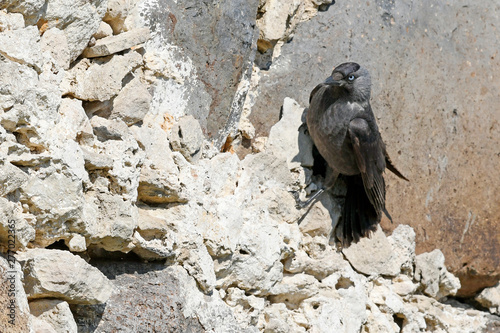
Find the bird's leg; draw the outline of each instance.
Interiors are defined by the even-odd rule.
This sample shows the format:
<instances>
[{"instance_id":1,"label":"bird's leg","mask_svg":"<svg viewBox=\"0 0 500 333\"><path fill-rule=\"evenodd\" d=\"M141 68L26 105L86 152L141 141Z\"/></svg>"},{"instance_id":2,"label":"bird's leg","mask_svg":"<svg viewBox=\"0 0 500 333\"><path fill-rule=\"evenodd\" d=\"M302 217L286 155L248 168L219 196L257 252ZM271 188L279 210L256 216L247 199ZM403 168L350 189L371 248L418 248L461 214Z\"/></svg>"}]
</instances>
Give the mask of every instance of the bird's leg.
<instances>
[{"instance_id":1,"label":"bird's leg","mask_svg":"<svg viewBox=\"0 0 500 333\"><path fill-rule=\"evenodd\" d=\"M327 171L327 177L326 175L327 180L322 188L321 188L317 191L307 200L303 202L298 202L297 204L297 208L302 209L308 206L313 202L318 199L321 194L332 189L338 177L339 173L338 173L334 171L329 168L329 171Z\"/></svg>"}]
</instances>

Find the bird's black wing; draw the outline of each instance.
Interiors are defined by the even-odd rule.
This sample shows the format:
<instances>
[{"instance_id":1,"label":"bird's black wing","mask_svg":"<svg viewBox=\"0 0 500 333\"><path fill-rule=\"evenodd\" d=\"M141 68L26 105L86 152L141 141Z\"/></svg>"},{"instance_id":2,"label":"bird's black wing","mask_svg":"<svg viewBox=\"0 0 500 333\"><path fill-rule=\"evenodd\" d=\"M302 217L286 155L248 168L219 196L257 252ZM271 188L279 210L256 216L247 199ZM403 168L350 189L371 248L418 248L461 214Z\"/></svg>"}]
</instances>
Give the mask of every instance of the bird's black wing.
<instances>
[{"instance_id":1,"label":"bird's black wing","mask_svg":"<svg viewBox=\"0 0 500 333\"><path fill-rule=\"evenodd\" d=\"M386 166L383 143L377 128L375 124L368 118L359 117L350 120L348 132L351 140L356 161L361 174L365 191L371 203L375 209L379 218L382 211L386 214L389 219L392 219L385 208L385 184L383 176L383 172Z\"/></svg>"}]
</instances>

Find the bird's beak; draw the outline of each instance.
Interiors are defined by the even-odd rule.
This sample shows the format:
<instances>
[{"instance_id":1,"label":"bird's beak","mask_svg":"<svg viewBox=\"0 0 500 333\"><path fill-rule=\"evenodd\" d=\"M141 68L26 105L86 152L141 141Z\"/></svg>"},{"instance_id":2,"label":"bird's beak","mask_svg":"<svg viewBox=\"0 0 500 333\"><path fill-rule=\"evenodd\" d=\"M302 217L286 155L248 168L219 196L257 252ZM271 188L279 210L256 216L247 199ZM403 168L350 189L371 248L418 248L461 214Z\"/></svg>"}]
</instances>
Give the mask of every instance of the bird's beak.
<instances>
[{"instance_id":1,"label":"bird's beak","mask_svg":"<svg viewBox=\"0 0 500 333\"><path fill-rule=\"evenodd\" d=\"M323 82L326 84L336 86L341 86L342 84L342 82L340 81L334 80L331 75L330 77L329 77Z\"/></svg>"}]
</instances>

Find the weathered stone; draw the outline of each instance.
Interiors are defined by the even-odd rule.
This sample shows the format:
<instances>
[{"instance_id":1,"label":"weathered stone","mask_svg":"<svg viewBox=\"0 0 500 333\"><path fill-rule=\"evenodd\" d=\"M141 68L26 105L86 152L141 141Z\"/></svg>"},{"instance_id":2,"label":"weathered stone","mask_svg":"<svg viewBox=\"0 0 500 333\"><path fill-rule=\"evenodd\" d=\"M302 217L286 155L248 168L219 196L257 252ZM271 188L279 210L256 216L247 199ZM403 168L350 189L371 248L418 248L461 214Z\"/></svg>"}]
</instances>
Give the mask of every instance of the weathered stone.
<instances>
[{"instance_id":1,"label":"weathered stone","mask_svg":"<svg viewBox=\"0 0 500 333\"><path fill-rule=\"evenodd\" d=\"M34 67L35 69L40 70L42 63L40 44L40 37L37 27L30 26L22 29L4 31L0 33L0 55L2 55L8 59L18 63Z\"/></svg>"},{"instance_id":2,"label":"weathered stone","mask_svg":"<svg viewBox=\"0 0 500 333\"><path fill-rule=\"evenodd\" d=\"M90 243L98 246L108 251L116 251L129 252L133 247L133 236L134 230L137 224L137 207L133 205L129 200L125 200L121 195L113 195L109 193L97 193L93 199L90 213L95 220L87 226L86 232L90 237Z\"/></svg>"},{"instance_id":3,"label":"weathered stone","mask_svg":"<svg viewBox=\"0 0 500 333\"><path fill-rule=\"evenodd\" d=\"M62 141L67 140L77 140L78 137L83 136L89 136L93 134L92 126L82 106L82 102L80 100L69 98L63 98L58 111L61 116L60 120L56 125L53 131L55 136Z\"/></svg>"},{"instance_id":4,"label":"weathered stone","mask_svg":"<svg viewBox=\"0 0 500 333\"><path fill-rule=\"evenodd\" d=\"M196 162L200 157L202 153L203 133L199 123L193 116L184 116L186 117L181 117L172 129L169 137L169 141L173 150L178 151L190 162Z\"/></svg>"},{"instance_id":5,"label":"weathered stone","mask_svg":"<svg viewBox=\"0 0 500 333\"><path fill-rule=\"evenodd\" d=\"M169 147L168 136L158 125L152 128L142 127L135 127L131 128L135 138L143 148L145 153L145 160L140 172L141 172L139 181L138 194L138 199L146 203L186 202L185 187L180 180L179 170L174 160Z\"/></svg>"},{"instance_id":6,"label":"weathered stone","mask_svg":"<svg viewBox=\"0 0 500 333\"><path fill-rule=\"evenodd\" d=\"M164 268L152 270L148 272L141 270L140 264L135 270L130 270L132 274L120 274L112 273L113 283L116 289L107 302L104 311L94 324L96 332L106 332L119 331L130 332L145 328L160 332L205 332L202 325L197 319L186 315L184 295L181 291L185 280L168 273ZM120 270L132 263L122 263L116 264L112 263L110 263ZM88 325L81 325L80 330L88 329Z\"/></svg>"},{"instance_id":7,"label":"weathered stone","mask_svg":"<svg viewBox=\"0 0 500 333\"><path fill-rule=\"evenodd\" d=\"M371 275L378 275L395 276L399 274L401 269L401 263L398 259L398 255L394 252L390 243L380 227L371 236L371 238L363 238L357 243L353 244L347 248L342 249L343 253L356 270L364 274ZM365 255L369 252L369 256Z\"/></svg>"},{"instance_id":8,"label":"weathered stone","mask_svg":"<svg viewBox=\"0 0 500 333\"><path fill-rule=\"evenodd\" d=\"M388 238L389 241L392 246L393 250L397 256L396 261L401 268L402 272L412 275L414 266L415 256L415 232L410 226L406 225L399 225L392 233Z\"/></svg>"},{"instance_id":9,"label":"weathered stone","mask_svg":"<svg viewBox=\"0 0 500 333\"><path fill-rule=\"evenodd\" d=\"M81 56L88 58L102 57L114 54L131 48L138 45L146 42L150 38L149 28L141 28L125 32L118 35L114 35L98 39L94 45L85 49Z\"/></svg>"},{"instance_id":10,"label":"weathered stone","mask_svg":"<svg viewBox=\"0 0 500 333\"><path fill-rule=\"evenodd\" d=\"M0 196L5 196L10 193L18 189L28 180L29 176L19 168L15 166L8 162L0 161Z\"/></svg>"},{"instance_id":11,"label":"weathered stone","mask_svg":"<svg viewBox=\"0 0 500 333\"><path fill-rule=\"evenodd\" d=\"M500 224L490 222L499 220L500 210L492 190L500 187L499 180L492 172L500 163L500 157L494 149L500 128L491 125L499 120L494 110L500 99L491 87L499 85L499 66L492 72L490 62L498 63L497 49L489 41L499 39L499 23L491 2L483 2L479 7L470 1L456 3L427 0L415 5L402 1L386 1L346 3L338 2L309 21L298 25L291 42L282 45L281 56L274 61L268 71L261 71L257 93L259 97L249 118L255 127L255 137L267 136L272 125L278 121L280 108L285 97L292 96L300 105L307 106L310 92L331 73L333 67L346 61L355 61L368 68L372 76L372 106L382 135L394 164L411 180L410 185L391 176L386 177L388 189L386 206L396 223L391 225L384 217L381 225L390 231L400 224L407 224L415 228L418 254L440 248L446 256L450 271L461 278L462 289L458 293L464 296L471 295L476 291L495 284L500 276L500 259L498 255ZM474 86L464 97L462 86ZM471 22L470 17L482 16L481 20ZM441 68L437 73L429 68ZM360 17L367 24L359 24ZM422 119L426 120L426 126L422 126Z\"/></svg>"},{"instance_id":12,"label":"weathered stone","mask_svg":"<svg viewBox=\"0 0 500 333\"><path fill-rule=\"evenodd\" d=\"M21 267L12 254L9 256L0 255L0 301L4 309L0 313L0 332L6 332L19 333L30 332L31 326L29 309L27 297L23 287L23 273Z\"/></svg>"},{"instance_id":13,"label":"weathered stone","mask_svg":"<svg viewBox=\"0 0 500 333\"><path fill-rule=\"evenodd\" d=\"M42 36L40 42L40 47L42 52L48 52L60 67L65 70L69 69L71 60L68 45L66 34L61 30L55 27L46 31Z\"/></svg>"},{"instance_id":14,"label":"weathered stone","mask_svg":"<svg viewBox=\"0 0 500 333\"><path fill-rule=\"evenodd\" d=\"M22 208L20 204L9 201L1 196L0 198L0 211L2 215L2 220L0 220L0 252L6 253L8 250L13 251L17 251L26 247L30 241L35 240L35 229L25 218L22 213Z\"/></svg>"},{"instance_id":15,"label":"weathered stone","mask_svg":"<svg viewBox=\"0 0 500 333\"><path fill-rule=\"evenodd\" d=\"M191 114L199 121L205 135L215 140L218 150L222 147L229 132L236 130L247 88L242 89L237 95L238 87L241 79L251 67L255 52L254 43L256 38L255 17L258 1L223 1L216 4L209 1L194 2L189 6L170 0L148 0L141 3L138 21L142 21L144 25L150 28L152 37L145 45L146 53L156 54L158 59L180 67L173 70L181 75L177 81L161 79L157 82L153 99L153 108L162 110L166 109L176 117ZM172 77L167 73L166 78Z\"/></svg>"},{"instance_id":16,"label":"weathered stone","mask_svg":"<svg viewBox=\"0 0 500 333\"><path fill-rule=\"evenodd\" d=\"M47 322L32 315L30 315L32 327L34 332L39 333L57 333L52 325Z\"/></svg>"},{"instance_id":17,"label":"weathered stone","mask_svg":"<svg viewBox=\"0 0 500 333\"><path fill-rule=\"evenodd\" d=\"M42 12L43 14L40 21L31 22L25 18L27 24L34 24L38 23L42 25L40 29L49 29L55 27L61 30L65 33L67 39L70 56L71 61L75 60L82 52L86 46L90 38L97 30L106 10L107 1L103 0L78 1L68 0L47 0Z\"/></svg>"},{"instance_id":18,"label":"weathered stone","mask_svg":"<svg viewBox=\"0 0 500 333\"><path fill-rule=\"evenodd\" d=\"M122 81L127 74L142 63L142 56L133 50L123 55L119 55L91 60L86 58L81 60L65 73L65 77L61 85L61 89L64 95L70 95L76 98L89 101L106 101L118 94L122 88Z\"/></svg>"},{"instance_id":19,"label":"weathered stone","mask_svg":"<svg viewBox=\"0 0 500 333\"><path fill-rule=\"evenodd\" d=\"M25 27L24 22L24 18L22 14L18 13L8 13L4 11L0 11L0 32L2 32L8 30L13 30L20 29Z\"/></svg>"},{"instance_id":20,"label":"weathered stone","mask_svg":"<svg viewBox=\"0 0 500 333\"><path fill-rule=\"evenodd\" d=\"M16 256L17 260L21 263L24 275L24 287L30 300L42 298L58 298L67 301L68 303L85 304L94 304L106 302L112 291L112 285L104 275L95 268L88 264L81 258L72 254L69 251L41 249L29 249L24 252L19 252Z\"/></svg>"},{"instance_id":21,"label":"weathered stone","mask_svg":"<svg viewBox=\"0 0 500 333\"><path fill-rule=\"evenodd\" d=\"M266 144L266 150L273 153L276 156L286 158L290 170L294 169L301 166L306 167L312 167L313 163L312 149L313 143L309 135L304 134L307 127L303 126L302 116L304 109L293 100L289 98L285 98L283 105L282 116L279 122L270 130L269 137Z\"/></svg>"},{"instance_id":22,"label":"weathered stone","mask_svg":"<svg viewBox=\"0 0 500 333\"><path fill-rule=\"evenodd\" d=\"M417 256L415 260L415 279L421 283L424 289L424 293L439 300L439 299L448 295L455 295L460 286L459 280L452 274L447 271L444 264L445 260L443 253L437 249L429 253L424 253Z\"/></svg>"},{"instance_id":23,"label":"weathered stone","mask_svg":"<svg viewBox=\"0 0 500 333\"><path fill-rule=\"evenodd\" d=\"M134 4L138 2L137 0L108 0L107 5L107 10L103 20L105 22L111 27L114 34L118 34L124 31L128 30L127 24L125 23L126 19Z\"/></svg>"},{"instance_id":24,"label":"weathered stone","mask_svg":"<svg viewBox=\"0 0 500 333\"><path fill-rule=\"evenodd\" d=\"M16 0L4 0L0 5L0 9L6 9L10 12L19 13L23 15L27 25L35 25L42 13L42 9L45 4L46 0L28 0L24 1Z\"/></svg>"},{"instance_id":25,"label":"weathered stone","mask_svg":"<svg viewBox=\"0 0 500 333\"><path fill-rule=\"evenodd\" d=\"M77 333L77 326L67 302L54 299L40 299L29 302L29 306L31 314L44 321L50 324L56 333Z\"/></svg>"},{"instance_id":26,"label":"weathered stone","mask_svg":"<svg viewBox=\"0 0 500 333\"><path fill-rule=\"evenodd\" d=\"M127 134L130 135L127 125L120 119L107 119L96 116L91 118L91 124L93 128L94 133L99 140L104 142L110 140L122 140Z\"/></svg>"},{"instance_id":27,"label":"weathered stone","mask_svg":"<svg viewBox=\"0 0 500 333\"><path fill-rule=\"evenodd\" d=\"M99 39L114 35L113 34L113 31L110 25L105 22L100 22L98 30L94 33L93 37L96 39Z\"/></svg>"},{"instance_id":28,"label":"weathered stone","mask_svg":"<svg viewBox=\"0 0 500 333\"><path fill-rule=\"evenodd\" d=\"M118 118L124 121L129 126L141 121L149 110L152 98L148 90L146 85L142 83L140 79L136 77L121 90L113 101L113 108L110 115L110 119Z\"/></svg>"},{"instance_id":29,"label":"weathered stone","mask_svg":"<svg viewBox=\"0 0 500 333\"><path fill-rule=\"evenodd\" d=\"M475 297L475 300L480 303L483 307L488 308L490 312L496 314L500 314L500 283L495 286L490 288L485 288L479 295Z\"/></svg>"}]
</instances>

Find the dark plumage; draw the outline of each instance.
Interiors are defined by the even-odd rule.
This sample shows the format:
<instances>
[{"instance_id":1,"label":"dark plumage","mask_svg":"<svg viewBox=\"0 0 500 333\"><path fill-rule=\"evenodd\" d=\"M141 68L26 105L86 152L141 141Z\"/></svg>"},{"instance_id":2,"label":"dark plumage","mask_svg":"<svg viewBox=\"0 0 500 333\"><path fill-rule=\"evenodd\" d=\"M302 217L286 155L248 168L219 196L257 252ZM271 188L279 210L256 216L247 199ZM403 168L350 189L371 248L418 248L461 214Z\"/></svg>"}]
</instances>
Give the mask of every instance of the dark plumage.
<instances>
[{"instance_id":1,"label":"dark plumage","mask_svg":"<svg viewBox=\"0 0 500 333\"><path fill-rule=\"evenodd\" d=\"M347 192L343 209L342 242L347 247L352 241L356 242L362 237L368 236L380 221L383 212L392 220L385 207L385 185L383 174L386 167L399 177L407 180L393 165L388 155L369 102L371 90L371 80L368 71L356 63L351 62L341 64L334 69L331 76L314 88L310 95L310 104L306 118L309 132L318 150L333 171L326 181L326 188L332 188L339 174L346 175Z\"/></svg>"}]
</instances>

